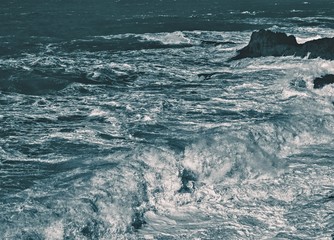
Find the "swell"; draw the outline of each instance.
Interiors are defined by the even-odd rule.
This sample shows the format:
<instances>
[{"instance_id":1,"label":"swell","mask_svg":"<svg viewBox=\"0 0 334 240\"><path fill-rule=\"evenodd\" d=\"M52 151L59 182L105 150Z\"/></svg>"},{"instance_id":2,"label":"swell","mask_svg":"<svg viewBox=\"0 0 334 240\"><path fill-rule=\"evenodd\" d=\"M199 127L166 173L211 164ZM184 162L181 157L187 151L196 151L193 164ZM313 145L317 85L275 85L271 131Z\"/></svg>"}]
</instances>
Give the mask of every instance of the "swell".
<instances>
[{"instance_id":1,"label":"swell","mask_svg":"<svg viewBox=\"0 0 334 240\"><path fill-rule=\"evenodd\" d=\"M119 36L95 37L82 40L76 40L60 43L50 43L29 49L30 53L15 54L13 58L5 58L1 60L0 83L0 91L9 92L14 92L26 94L39 95L54 93L65 88L72 83L76 83L92 85L126 85L136 79L140 73L125 64L121 65L109 64L110 60L105 57L117 58L123 52L162 49L175 49L189 47L193 46L189 39L180 34L162 34L162 37L157 36L157 38L131 34Z\"/></svg>"},{"instance_id":2,"label":"swell","mask_svg":"<svg viewBox=\"0 0 334 240\"><path fill-rule=\"evenodd\" d=\"M7 81L18 70L18 76L48 80L54 78L73 85L54 95L42 96L30 96L8 93L0 94L1 114L1 157L8 160L0 165L8 177L8 188L22 187L8 194L2 206L0 232L5 239L41 239L49 237L76 239L109 239L172 238L214 238L218 236L225 238L245 239L263 237L310 238L325 234L326 212L330 207L331 191L332 171L329 167L332 145L334 121L330 85L320 92L308 86L312 77L330 71L333 62L318 59L312 60L296 58L263 58L252 61L245 59L232 64L222 64L222 60L235 53L235 45L245 42L239 37L249 33L229 33L238 36L229 38L223 33L200 32L188 33L143 34L138 40L166 46L166 48L116 51L100 49L96 52L93 45L80 45L82 41L73 41L69 44L79 43L79 47L68 53L61 48L70 42L44 47L39 54L20 56L16 59L7 59L1 64L7 68L3 73ZM171 43L182 46L190 41L192 47L170 48ZM298 218L300 212L311 221L306 224ZM214 43L201 41L211 36ZM111 88L112 84L123 88Z\"/></svg>"}]
</instances>

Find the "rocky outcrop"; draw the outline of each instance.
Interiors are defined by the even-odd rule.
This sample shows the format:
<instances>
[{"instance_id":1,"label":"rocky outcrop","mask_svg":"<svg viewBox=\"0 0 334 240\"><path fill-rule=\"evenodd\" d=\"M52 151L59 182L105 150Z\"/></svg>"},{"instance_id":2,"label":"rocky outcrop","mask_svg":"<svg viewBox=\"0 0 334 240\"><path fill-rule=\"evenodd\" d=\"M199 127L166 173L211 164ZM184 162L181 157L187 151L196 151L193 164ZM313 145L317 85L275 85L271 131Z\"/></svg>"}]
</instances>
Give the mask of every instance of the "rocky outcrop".
<instances>
[{"instance_id":1,"label":"rocky outcrop","mask_svg":"<svg viewBox=\"0 0 334 240\"><path fill-rule=\"evenodd\" d=\"M287 34L278 32L274 32L269 30L260 30L252 33L251 38L249 44L245 47L239 50L237 55L229 60L236 60L246 58L250 58L266 56L287 56L292 55L297 56L304 57L308 55L309 58L315 58L319 57L325 59L334 60L334 38L326 38L309 41L303 44L298 44L295 37L292 35L288 36Z\"/></svg>"},{"instance_id":2,"label":"rocky outcrop","mask_svg":"<svg viewBox=\"0 0 334 240\"><path fill-rule=\"evenodd\" d=\"M334 75L330 74L314 79L314 89L320 89L329 84L333 84L334 82Z\"/></svg>"}]
</instances>

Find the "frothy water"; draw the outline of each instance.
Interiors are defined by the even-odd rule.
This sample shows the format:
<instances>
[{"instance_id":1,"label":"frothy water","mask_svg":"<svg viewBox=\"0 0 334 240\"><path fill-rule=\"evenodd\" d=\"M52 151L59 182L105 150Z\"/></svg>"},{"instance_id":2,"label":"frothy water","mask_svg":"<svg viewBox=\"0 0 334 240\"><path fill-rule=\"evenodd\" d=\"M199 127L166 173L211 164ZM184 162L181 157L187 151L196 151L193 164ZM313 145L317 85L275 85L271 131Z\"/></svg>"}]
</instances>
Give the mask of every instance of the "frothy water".
<instances>
[{"instance_id":1,"label":"frothy water","mask_svg":"<svg viewBox=\"0 0 334 240\"><path fill-rule=\"evenodd\" d=\"M143 3L151 14L134 14L122 1L110 1L125 12L122 16L115 10L111 18L100 5L95 6L106 22L109 18L115 21L113 31L94 25L94 29L87 35L85 26L62 37L64 29L55 37L52 32L32 34L23 46L14 36L6 34L0 38L5 50L0 54L0 203L2 211L0 218L0 239L332 239L334 222L333 145L334 128L333 99L334 86L329 85L321 89L313 89L313 79L328 74L334 74L334 61L293 57L265 57L227 62L241 48L246 45L255 26L296 35L299 43L322 37L332 37L331 3L301 2L291 7L287 1L281 0L275 5L259 4L257 0L252 7L243 2L240 9L231 3L222 12L217 11L218 2L203 7L199 1L194 2L192 11L183 7L173 13L166 2L164 7ZM42 14L37 11L19 16L34 23L34 14ZM77 12L68 4L69 16L74 20ZM135 21L143 23L141 31L132 27ZM95 15L84 22L100 19ZM146 31L150 25L157 31ZM227 25L233 20L233 30ZM179 16L184 23L179 26ZM29 5L23 7L29 13Z\"/></svg>"}]
</instances>

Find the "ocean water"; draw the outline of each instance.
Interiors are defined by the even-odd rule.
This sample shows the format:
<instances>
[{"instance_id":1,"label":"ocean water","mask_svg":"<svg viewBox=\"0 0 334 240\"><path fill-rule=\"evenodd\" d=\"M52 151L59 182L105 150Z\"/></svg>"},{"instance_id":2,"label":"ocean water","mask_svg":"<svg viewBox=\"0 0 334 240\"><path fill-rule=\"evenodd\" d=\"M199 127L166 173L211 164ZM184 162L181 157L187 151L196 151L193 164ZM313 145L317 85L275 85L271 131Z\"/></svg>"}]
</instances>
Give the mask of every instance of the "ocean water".
<instances>
[{"instance_id":1,"label":"ocean water","mask_svg":"<svg viewBox=\"0 0 334 240\"><path fill-rule=\"evenodd\" d=\"M0 6L0 239L48 240L75 239L157 239L161 240L186 239L334 239L334 86L329 85L321 89L313 90L313 79L326 74L334 74L334 61L293 57L268 57L227 61L247 44L253 31L263 28L295 35L299 43L323 37L334 37L334 1L326 0L252 0L222 1L148 0L66 0L1 0Z\"/></svg>"}]
</instances>

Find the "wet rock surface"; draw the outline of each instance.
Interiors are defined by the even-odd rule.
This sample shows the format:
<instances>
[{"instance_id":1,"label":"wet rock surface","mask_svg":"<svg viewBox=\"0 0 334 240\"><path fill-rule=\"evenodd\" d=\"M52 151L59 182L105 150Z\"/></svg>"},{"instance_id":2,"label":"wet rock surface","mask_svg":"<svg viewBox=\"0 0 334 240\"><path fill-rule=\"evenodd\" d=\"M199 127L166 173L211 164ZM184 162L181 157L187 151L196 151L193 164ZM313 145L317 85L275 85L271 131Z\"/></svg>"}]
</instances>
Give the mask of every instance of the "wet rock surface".
<instances>
[{"instance_id":1,"label":"wet rock surface","mask_svg":"<svg viewBox=\"0 0 334 240\"><path fill-rule=\"evenodd\" d=\"M334 59L334 38L325 38L309 41L302 44L298 44L294 35L289 36L285 33L271 31L263 29L252 33L251 38L249 44L245 47L239 50L237 55L229 60L237 60L245 58L250 58L268 56L288 56L293 55L303 57L315 58L319 57L325 59L331 60Z\"/></svg>"}]
</instances>

